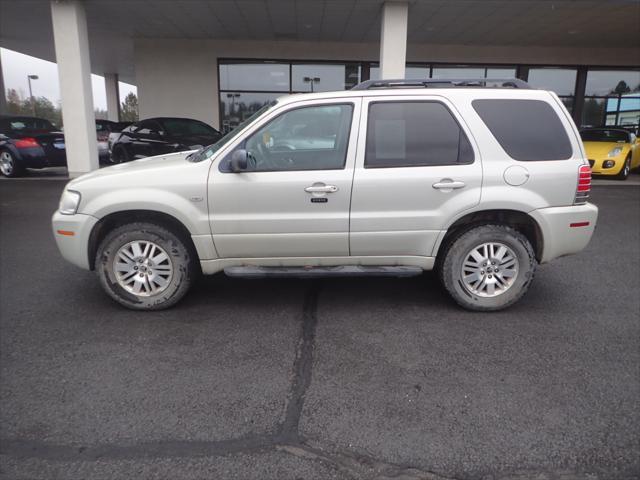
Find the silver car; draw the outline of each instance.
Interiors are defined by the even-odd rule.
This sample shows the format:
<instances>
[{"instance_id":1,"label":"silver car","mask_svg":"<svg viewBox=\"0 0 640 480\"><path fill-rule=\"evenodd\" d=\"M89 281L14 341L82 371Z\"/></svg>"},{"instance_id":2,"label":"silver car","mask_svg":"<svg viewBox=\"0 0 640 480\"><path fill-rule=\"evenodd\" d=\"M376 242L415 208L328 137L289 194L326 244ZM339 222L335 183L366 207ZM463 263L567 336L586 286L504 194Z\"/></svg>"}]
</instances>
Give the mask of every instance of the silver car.
<instances>
[{"instance_id":1,"label":"silver car","mask_svg":"<svg viewBox=\"0 0 640 480\"><path fill-rule=\"evenodd\" d=\"M294 95L281 98L214 144L196 151L150 158L98 170L69 182L53 217L53 232L62 255L77 266L95 271L107 294L127 308L151 310L171 307L183 297L199 273L212 274L223 271L234 276L415 275L434 268L451 297L464 308L482 311L502 310L522 298L531 283L538 264L581 251L590 241L597 219L597 207L587 202L590 189L590 171L577 129L560 99L552 92L532 89L518 80L488 81L368 81L349 91Z\"/></svg>"}]
</instances>

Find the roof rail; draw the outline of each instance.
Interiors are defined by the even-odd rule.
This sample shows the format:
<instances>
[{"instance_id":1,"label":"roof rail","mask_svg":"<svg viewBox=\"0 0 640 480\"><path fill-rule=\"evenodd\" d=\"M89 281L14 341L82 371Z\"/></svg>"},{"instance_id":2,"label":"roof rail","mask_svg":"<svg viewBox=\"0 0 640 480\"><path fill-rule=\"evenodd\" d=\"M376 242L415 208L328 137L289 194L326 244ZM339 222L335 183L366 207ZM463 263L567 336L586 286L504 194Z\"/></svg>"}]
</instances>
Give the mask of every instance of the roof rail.
<instances>
[{"instance_id":1,"label":"roof rail","mask_svg":"<svg viewBox=\"0 0 640 480\"><path fill-rule=\"evenodd\" d=\"M362 90L392 88L444 88L467 87L504 88L508 88L531 89L532 87L526 82L522 80L514 78L497 79L489 78L447 79L432 79L400 79L378 80L368 80L355 85L351 90Z\"/></svg>"}]
</instances>

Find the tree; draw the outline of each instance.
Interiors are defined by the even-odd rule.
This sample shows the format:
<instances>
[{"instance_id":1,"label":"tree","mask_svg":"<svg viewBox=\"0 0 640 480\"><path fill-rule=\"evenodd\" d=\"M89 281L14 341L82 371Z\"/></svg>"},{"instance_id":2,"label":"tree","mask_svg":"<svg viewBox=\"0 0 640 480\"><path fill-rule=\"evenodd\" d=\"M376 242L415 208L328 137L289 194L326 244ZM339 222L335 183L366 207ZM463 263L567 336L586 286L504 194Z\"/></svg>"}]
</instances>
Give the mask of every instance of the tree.
<instances>
[{"instance_id":1,"label":"tree","mask_svg":"<svg viewBox=\"0 0 640 480\"><path fill-rule=\"evenodd\" d=\"M96 119L104 120L108 119L108 115L107 111L99 108L95 108L94 111L94 115Z\"/></svg>"},{"instance_id":2,"label":"tree","mask_svg":"<svg viewBox=\"0 0 640 480\"><path fill-rule=\"evenodd\" d=\"M16 89L9 88L7 92L7 110L10 115L22 115L22 105L23 101L18 93Z\"/></svg>"},{"instance_id":3,"label":"tree","mask_svg":"<svg viewBox=\"0 0 640 480\"><path fill-rule=\"evenodd\" d=\"M131 91L125 98L121 105L121 121L125 121L134 122L138 120L138 100L136 95Z\"/></svg>"},{"instance_id":4,"label":"tree","mask_svg":"<svg viewBox=\"0 0 640 480\"><path fill-rule=\"evenodd\" d=\"M14 89L8 89L7 96L7 107L9 115L15 115L32 116L34 115L48 120L58 127L62 126L62 117L60 105L55 105L48 99L42 96L38 97L34 97L32 105L31 98L22 98L20 94Z\"/></svg>"},{"instance_id":5,"label":"tree","mask_svg":"<svg viewBox=\"0 0 640 480\"><path fill-rule=\"evenodd\" d=\"M621 80L613 91L612 93L621 94L631 92L630 88L624 80Z\"/></svg>"}]
</instances>

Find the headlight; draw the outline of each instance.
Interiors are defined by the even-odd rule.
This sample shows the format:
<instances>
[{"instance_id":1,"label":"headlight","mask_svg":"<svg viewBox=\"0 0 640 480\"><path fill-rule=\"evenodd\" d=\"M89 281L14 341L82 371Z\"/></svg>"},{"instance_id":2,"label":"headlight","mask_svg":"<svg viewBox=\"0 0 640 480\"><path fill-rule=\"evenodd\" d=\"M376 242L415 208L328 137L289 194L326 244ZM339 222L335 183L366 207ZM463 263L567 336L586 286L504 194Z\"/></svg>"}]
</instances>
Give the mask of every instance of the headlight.
<instances>
[{"instance_id":1,"label":"headlight","mask_svg":"<svg viewBox=\"0 0 640 480\"><path fill-rule=\"evenodd\" d=\"M81 195L79 192L70 190L65 190L62 195L59 205L59 213L67 215L74 215L77 211L81 199Z\"/></svg>"},{"instance_id":2,"label":"headlight","mask_svg":"<svg viewBox=\"0 0 640 480\"><path fill-rule=\"evenodd\" d=\"M614 147L613 149L608 152L608 157L615 157L619 155L622 152L623 148L621 147Z\"/></svg>"}]
</instances>

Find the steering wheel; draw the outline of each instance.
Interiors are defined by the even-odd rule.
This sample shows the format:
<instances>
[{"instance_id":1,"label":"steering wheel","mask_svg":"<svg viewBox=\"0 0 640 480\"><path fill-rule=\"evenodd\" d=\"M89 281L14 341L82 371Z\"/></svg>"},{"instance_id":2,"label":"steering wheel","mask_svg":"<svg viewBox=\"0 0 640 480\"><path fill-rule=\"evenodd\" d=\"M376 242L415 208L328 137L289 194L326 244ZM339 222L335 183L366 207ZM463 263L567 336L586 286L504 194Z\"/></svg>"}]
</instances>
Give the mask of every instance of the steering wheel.
<instances>
[{"instance_id":1,"label":"steering wheel","mask_svg":"<svg viewBox=\"0 0 640 480\"><path fill-rule=\"evenodd\" d=\"M295 163L293 155L287 155L287 153L294 152L297 150L294 146L286 143L281 143L276 145L269 150L269 158L272 168L279 170L287 170L291 168Z\"/></svg>"}]
</instances>

